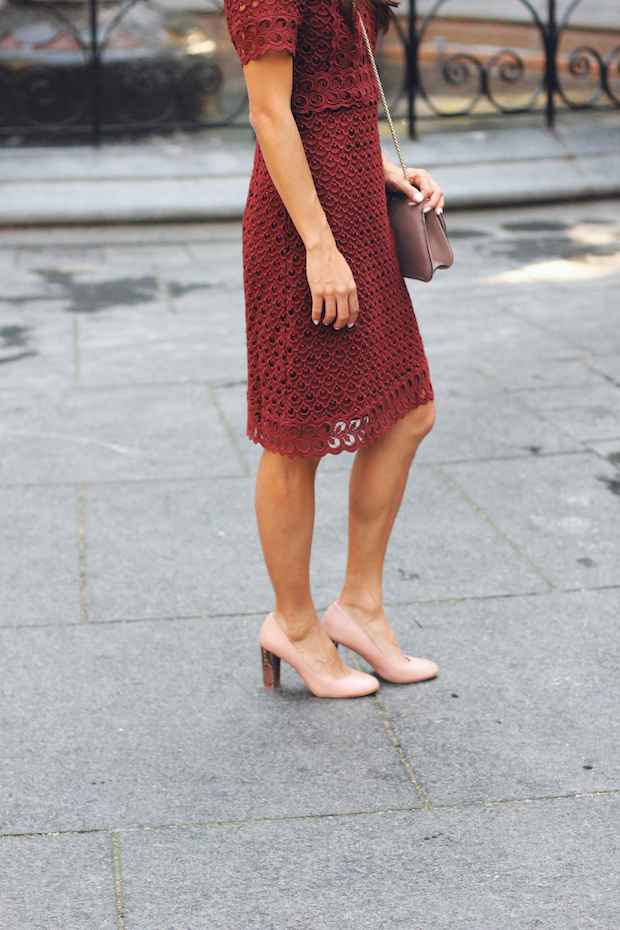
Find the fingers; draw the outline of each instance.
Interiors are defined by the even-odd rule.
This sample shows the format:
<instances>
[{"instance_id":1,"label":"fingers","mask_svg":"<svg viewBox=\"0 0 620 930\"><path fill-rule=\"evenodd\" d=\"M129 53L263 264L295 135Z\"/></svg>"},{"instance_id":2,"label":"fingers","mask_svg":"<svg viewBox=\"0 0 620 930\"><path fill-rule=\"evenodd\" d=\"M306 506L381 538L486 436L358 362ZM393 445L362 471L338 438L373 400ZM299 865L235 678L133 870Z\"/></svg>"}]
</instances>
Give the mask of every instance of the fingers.
<instances>
[{"instance_id":1,"label":"fingers","mask_svg":"<svg viewBox=\"0 0 620 930\"><path fill-rule=\"evenodd\" d=\"M354 326L357 320L359 313L359 304L356 287L353 292L349 296L348 305L349 303L349 318L347 323L347 327L350 328Z\"/></svg>"},{"instance_id":2,"label":"fingers","mask_svg":"<svg viewBox=\"0 0 620 930\"><path fill-rule=\"evenodd\" d=\"M422 196L423 201L429 199L432 193L431 180L427 172L423 170L411 169L409 174L409 178L412 185L417 188Z\"/></svg>"},{"instance_id":3,"label":"fingers","mask_svg":"<svg viewBox=\"0 0 620 930\"><path fill-rule=\"evenodd\" d=\"M418 188L413 186L413 184L407 184L403 177L402 182L402 190L413 202L417 203L421 203L425 198L424 194Z\"/></svg>"},{"instance_id":4,"label":"fingers","mask_svg":"<svg viewBox=\"0 0 620 930\"><path fill-rule=\"evenodd\" d=\"M324 297L324 312L322 321L324 325L328 326L333 323L337 316L337 305L335 296L330 295Z\"/></svg>"},{"instance_id":5,"label":"fingers","mask_svg":"<svg viewBox=\"0 0 620 930\"><path fill-rule=\"evenodd\" d=\"M315 292L312 292L312 321L316 326L320 323L323 310L323 299L321 295Z\"/></svg>"},{"instance_id":6,"label":"fingers","mask_svg":"<svg viewBox=\"0 0 620 930\"><path fill-rule=\"evenodd\" d=\"M343 328L347 325L349 318L349 314L348 295L342 294L337 297L337 317L334 323L334 329L339 330Z\"/></svg>"},{"instance_id":7,"label":"fingers","mask_svg":"<svg viewBox=\"0 0 620 930\"><path fill-rule=\"evenodd\" d=\"M442 190L425 170L421 169L409 169L409 177L413 184L418 187L423 196L424 200L429 201L425 204L424 213L434 210L438 214L443 211L444 203L444 198Z\"/></svg>"},{"instance_id":8,"label":"fingers","mask_svg":"<svg viewBox=\"0 0 620 930\"><path fill-rule=\"evenodd\" d=\"M336 295L332 296L326 296L324 300L324 306L323 323L327 326L333 324L334 330L339 330L345 327L350 328L355 325L359 312L359 306L356 290L354 286L352 291L348 293L343 291Z\"/></svg>"}]
</instances>

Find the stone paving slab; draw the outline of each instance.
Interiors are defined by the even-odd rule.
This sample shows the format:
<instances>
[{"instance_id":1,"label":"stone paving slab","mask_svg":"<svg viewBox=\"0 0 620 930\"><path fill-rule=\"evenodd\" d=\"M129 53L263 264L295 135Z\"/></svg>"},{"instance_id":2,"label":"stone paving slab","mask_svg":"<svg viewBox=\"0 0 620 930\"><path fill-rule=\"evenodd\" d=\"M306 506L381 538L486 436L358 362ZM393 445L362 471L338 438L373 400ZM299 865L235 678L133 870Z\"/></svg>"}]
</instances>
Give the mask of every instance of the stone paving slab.
<instances>
[{"instance_id":1,"label":"stone paving slab","mask_svg":"<svg viewBox=\"0 0 620 930\"><path fill-rule=\"evenodd\" d=\"M554 387L568 387L579 390L593 383L588 369L583 363L582 358L571 357L566 345L559 346L557 358L551 352L547 355L540 351L539 344L546 341L544 337L538 339L538 334L529 343L515 346L515 352L508 357L490 352L478 360L480 372L504 389L514 393L521 402L527 399L527 395L521 396L517 393L537 390Z\"/></svg>"},{"instance_id":2,"label":"stone paving slab","mask_svg":"<svg viewBox=\"0 0 620 930\"><path fill-rule=\"evenodd\" d=\"M253 513L253 481L245 478L220 478L209 481L119 483L87 487L84 492L86 529L88 540L86 558L89 616L92 621L264 612L272 610L273 594L263 564Z\"/></svg>"},{"instance_id":3,"label":"stone paving slab","mask_svg":"<svg viewBox=\"0 0 620 930\"><path fill-rule=\"evenodd\" d=\"M559 337L539 330L535 325L504 312L502 307L493 306L491 312L477 308L470 313L460 302L458 308L460 320L455 320L455 310L441 312L431 294L426 304L417 303L416 311L423 333L432 376L441 388L443 381L453 382L459 377L468 377L467 368L481 372L497 384L512 391L528 389L592 383L589 371L581 362L581 355L591 359L588 352L580 351ZM473 383L477 380L470 375L468 380ZM505 350L508 343L510 351Z\"/></svg>"},{"instance_id":4,"label":"stone paving slab","mask_svg":"<svg viewBox=\"0 0 620 930\"><path fill-rule=\"evenodd\" d=\"M4 459L0 467L0 480L6 483L84 482L102 480L134 480L244 474L234 450L204 385L176 384L163 393L155 387L140 385L98 390L57 392L51 397L41 392L4 392L4 421L2 428Z\"/></svg>"},{"instance_id":5,"label":"stone paving slab","mask_svg":"<svg viewBox=\"0 0 620 930\"><path fill-rule=\"evenodd\" d=\"M561 330L554 332L517 312L519 306L510 302L510 294L492 285L480 286L480 268L477 281L470 286L468 280L462 281L455 277L450 285L412 293L416 316L423 336L429 361L433 367L439 362L447 369L462 366L485 370L491 374L521 372L521 380L514 384L514 388L538 386L522 379L538 372L545 362L552 365L561 360L573 360L582 356L593 357L593 353L583 346L576 346ZM546 294L531 294L528 304L544 303ZM557 295L552 292L547 299L557 299ZM470 258L466 251L463 257Z\"/></svg>"},{"instance_id":6,"label":"stone paving slab","mask_svg":"<svg viewBox=\"0 0 620 930\"><path fill-rule=\"evenodd\" d=\"M212 243L205 243L193 242L188 248L194 260L199 266L202 273L210 274L227 284L232 284L243 287L242 249L241 240L235 248L230 242Z\"/></svg>"},{"instance_id":7,"label":"stone paving slab","mask_svg":"<svg viewBox=\"0 0 620 930\"><path fill-rule=\"evenodd\" d=\"M374 930L378 927L407 930L484 930L508 926L515 930L543 927L547 930L590 930L615 927L620 917L616 891L619 808L617 795L459 810L390 813L380 816L229 826L178 831L122 834L127 926L140 930L158 930L164 927L264 930L283 927L293 930L308 928Z\"/></svg>"},{"instance_id":8,"label":"stone paving slab","mask_svg":"<svg viewBox=\"0 0 620 930\"><path fill-rule=\"evenodd\" d=\"M577 393L573 386L553 387L543 391L531 391L521 397L522 402L532 409L544 414L545 419L581 441L592 441L616 438L620 438L620 393L616 385L592 374L588 383L582 385Z\"/></svg>"},{"instance_id":9,"label":"stone paving slab","mask_svg":"<svg viewBox=\"0 0 620 930\"><path fill-rule=\"evenodd\" d=\"M25 487L0 487L0 604L0 626L43 623L79 623L81 618L78 543L78 502L75 488Z\"/></svg>"},{"instance_id":10,"label":"stone paving slab","mask_svg":"<svg viewBox=\"0 0 620 930\"><path fill-rule=\"evenodd\" d=\"M121 308L106 310L94 317L82 317L79 321L80 345L80 380L86 386L170 383L188 381L235 380L245 376L246 362L245 341L245 315L242 291L214 290L202 287L193 297L193 307L188 307L187 297L171 297L169 308L156 313L146 307L133 307L129 312ZM175 290L166 282L168 292Z\"/></svg>"},{"instance_id":11,"label":"stone paving slab","mask_svg":"<svg viewBox=\"0 0 620 930\"><path fill-rule=\"evenodd\" d=\"M620 775L614 707L620 698L617 674L620 617L618 589L393 608L389 615L403 648L415 655L431 655L441 669L434 688L382 684L379 694L410 761L433 806L614 790Z\"/></svg>"},{"instance_id":12,"label":"stone paving slab","mask_svg":"<svg viewBox=\"0 0 620 930\"><path fill-rule=\"evenodd\" d=\"M620 584L620 539L618 532L618 470L595 455L577 454L506 461L445 466L445 471L519 548L555 586L561 589Z\"/></svg>"},{"instance_id":13,"label":"stone paving slab","mask_svg":"<svg viewBox=\"0 0 620 930\"><path fill-rule=\"evenodd\" d=\"M617 323L617 297L616 288L609 287L608 283L589 282L586 300L581 292L573 290L566 292L562 287L554 294L550 293L547 301L536 300L536 285L508 295L514 312L542 326L547 330L569 340L579 350L604 356L620 354L620 333Z\"/></svg>"},{"instance_id":14,"label":"stone paving slab","mask_svg":"<svg viewBox=\"0 0 620 930\"><path fill-rule=\"evenodd\" d=\"M192 263L193 257L188 248L183 244L173 245L169 243L165 245L157 245L153 244L128 246L107 245L105 249L105 257L107 262L115 268L124 266L135 267L136 265L151 264L165 267L169 270L176 270L184 268Z\"/></svg>"},{"instance_id":15,"label":"stone paving slab","mask_svg":"<svg viewBox=\"0 0 620 930\"><path fill-rule=\"evenodd\" d=\"M274 694L263 689L258 634L263 617L231 618L222 619L0 631L3 689L3 749L1 765L1 833L82 830L325 814L421 806L421 800L390 741L370 698L340 701L315 698L291 669L284 668L282 689Z\"/></svg>"},{"instance_id":16,"label":"stone paving slab","mask_svg":"<svg viewBox=\"0 0 620 930\"><path fill-rule=\"evenodd\" d=\"M67 317L59 319L59 314L50 314L49 307L35 309L31 306L8 307L0 304L0 392L5 388L39 388L43 386L48 390L60 389L73 387L75 383L74 321Z\"/></svg>"},{"instance_id":17,"label":"stone paving slab","mask_svg":"<svg viewBox=\"0 0 620 930\"><path fill-rule=\"evenodd\" d=\"M15 930L22 927L31 930L51 930L57 928L74 930L118 930L114 885L111 837L106 834L82 835L11 837L0 837L0 864L2 904L0 911L0 930Z\"/></svg>"}]
</instances>

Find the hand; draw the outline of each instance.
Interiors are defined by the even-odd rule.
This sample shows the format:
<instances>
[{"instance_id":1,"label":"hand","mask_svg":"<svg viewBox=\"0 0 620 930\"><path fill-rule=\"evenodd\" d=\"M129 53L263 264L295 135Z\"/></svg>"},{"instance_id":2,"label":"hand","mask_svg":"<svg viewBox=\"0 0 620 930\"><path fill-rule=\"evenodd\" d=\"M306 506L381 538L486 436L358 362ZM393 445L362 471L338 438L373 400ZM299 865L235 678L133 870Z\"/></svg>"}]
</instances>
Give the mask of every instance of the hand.
<instances>
[{"instance_id":1,"label":"hand","mask_svg":"<svg viewBox=\"0 0 620 930\"><path fill-rule=\"evenodd\" d=\"M356 287L351 270L344 257L338 250L335 243L307 250L306 265L307 276L312 296L312 322L317 325L323 316L324 325L334 324L334 330L340 330L346 326L350 328L355 324L359 311L359 306Z\"/></svg>"},{"instance_id":2,"label":"hand","mask_svg":"<svg viewBox=\"0 0 620 930\"><path fill-rule=\"evenodd\" d=\"M418 203L428 199L423 212L428 212L433 208L438 215L443 212L444 202L443 192L425 169L407 168L409 184L405 179L401 168L384 159L384 169L386 186L391 190L404 192L413 202Z\"/></svg>"}]
</instances>

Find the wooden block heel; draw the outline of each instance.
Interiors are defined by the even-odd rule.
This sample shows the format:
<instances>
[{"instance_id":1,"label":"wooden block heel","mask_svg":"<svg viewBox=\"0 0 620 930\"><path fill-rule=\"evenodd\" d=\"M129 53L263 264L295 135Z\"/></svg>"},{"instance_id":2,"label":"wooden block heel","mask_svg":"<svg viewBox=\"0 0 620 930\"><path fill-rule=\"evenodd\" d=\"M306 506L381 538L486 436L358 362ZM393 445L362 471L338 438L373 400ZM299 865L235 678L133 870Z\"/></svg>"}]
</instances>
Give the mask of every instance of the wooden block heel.
<instances>
[{"instance_id":1,"label":"wooden block heel","mask_svg":"<svg viewBox=\"0 0 620 930\"><path fill-rule=\"evenodd\" d=\"M273 690L279 686L280 682L280 658L263 647L261 647L262 659L263 677L264 687L269 690Z\"/></svg>"}]
</instances>

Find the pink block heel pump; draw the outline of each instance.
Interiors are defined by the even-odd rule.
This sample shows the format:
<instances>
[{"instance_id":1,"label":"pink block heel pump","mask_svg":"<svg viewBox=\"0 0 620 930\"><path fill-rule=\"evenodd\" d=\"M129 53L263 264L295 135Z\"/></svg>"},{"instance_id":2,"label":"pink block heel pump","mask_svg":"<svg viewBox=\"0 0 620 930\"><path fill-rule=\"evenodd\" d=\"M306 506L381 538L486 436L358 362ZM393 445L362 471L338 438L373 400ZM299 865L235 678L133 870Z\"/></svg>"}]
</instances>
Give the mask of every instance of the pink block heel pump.
<instances>
[{"instance_id":1,"label":"pink block heel pump","mask_svg":"<svg viewBox=\"0 0 620 930\"><path fill-rule=\"evenodd\" d=\"M288 638L272 612L266 619L261 629L259 638L262 654L263 676L265 689L274 690L280 683L280 659L284 660L296 670L312 693L318 697L345 698L363 696L375 692L379 686L379 682L371 675L351 669L346 677L341 679L332 679L321 676L310 668Z\"/></svg>"},{"instance_id":2,"label":"pink block heel pump","mask_svg":"<svg viewBox=\"0 0 620 930\"><path fill-rule=\"evenodd\" d=\"M350 616L338 602L334 602L328 609L323 619L322 624L325 631L335 643L340 643L363 657L384 680L396 683L407 683L425 680L435 677L439 671L437 665L429 660L406 656L409 661L407 665L398 665L387 658L374 644L365 632Z\"/></svg>"}]
</instances>

